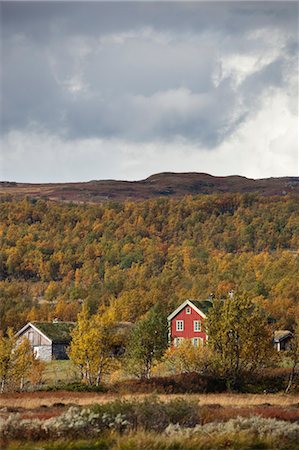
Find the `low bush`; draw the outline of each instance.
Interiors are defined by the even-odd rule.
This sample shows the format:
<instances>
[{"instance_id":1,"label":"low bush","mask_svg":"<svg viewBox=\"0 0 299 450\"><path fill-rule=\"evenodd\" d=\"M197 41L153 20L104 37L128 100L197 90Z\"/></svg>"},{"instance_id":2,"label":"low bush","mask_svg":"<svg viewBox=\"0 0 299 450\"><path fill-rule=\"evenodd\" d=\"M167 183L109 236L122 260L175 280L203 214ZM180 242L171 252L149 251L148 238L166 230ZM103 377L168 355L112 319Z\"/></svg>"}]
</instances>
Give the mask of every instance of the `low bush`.
<instances>
[{"instance_id":1,"label":"low bush","mask_svg":"<svg viewBox=\"0 0 299 450\"><path fill-rule=\"evenodd\" d=\"M116 401L110 403L95 405L91 407L93 412L97 413L101 418L104 415L112 419L118 416L123 418L127 421L126 428L133 430L141 428L145 430L160 431L164 430L169 423L177 423L183 426L193 426L200 421L199 409L196 402L187 401L183 399L178 399L165 403L160 401L154 397L150 397L141 402Z\"/></svg>"},{"instance_id":2,"label":"low bush","mask_svg":"<svg viewBox=\"0 0 299 450\"><path fill-rule=\"evenodd\" d=\"M206 393L227 392L227 380L224 378L196 373L186 373L165 377L154 377L149 380L132 379L120 381L106 387L110 391L120 393L148 393L165 394ZM288 383L289 369L276 368L269 370L264 370L257 373L252 373L244 374L236 387L236 391L244 393L274 393L284 391ZM299 375L295 380L292 391L299 392Z\"/></svg>"},{"instance_id":3,"label":"low bush","mask_svg":"<svg viewBox=\"0 0 299 450\"><path fill-rule=\"evenodd\" d=\"M153 377L149 380L133 379L127 379L115 382L115 383L97 386L90 386L81 382L63 383L48 385L38 389L42 391L61 391L61 390L73 392L107 392L123 394L136 394L140 393L163 394L191 394L227 392L227 380L224 378L196 373L185 373L163 377ZM290 370L286 368L276 368L269 370L264 370L257 373L244 375L236 388L237 392L248 393L274 393L284 391L287 385ZM299 392L299 376L296 377L293 385L292 392Z\"/></svg>"},{"instance_id":4,"label":"low bush","mask_svg":"<svg viewBox=\"0 0 299 450\"><path fill-rule=\"evenodd\" d=\"M83 434L87 434L92 437L97 435L102 432L110 430L120 433L127 431L135 431L139 429L161 432L171 423L176 423L183 427L192 427L201 422L201 419L197 403L178 399L164 403L153 397L145 399L143 402L133 401L116 401L104 404L94 405L88 408L82 408L75 406L70 407L66 412L58 416L46 420L34 419L22 419L19 414L12 414L6 419L0 418L0 436L4 439L22 439L24 440L55 439L66 436L75 438Z\"/></svg>"},{"instance_id":5,"label":"low bush","mask_svg":"<svg viewBox=\"0 0 299 450\"><path fill-rule=\"evenodd\" d=\"M231 419L226 422L213 422L202 425L197 425L191 428L183 428L178 424L170 424L165 430L165 435L172 436L180 435L188 437L198 434L218 434L216 435L246 432L258 436L270 436L278 438L286 438L295 441L299 439L299 423L291 423L275 419L265 418L258 416L253 416L251 417L239 417Z\"/></svg>"},{"instance_id":6,"label":"low bush","mask_svg":"<svg viewBox=\"0 0 299 450\"><path fill-rule=\"evenodd\" d=\"M182 374L166 377L154 377L148 380L133 379L120 381L108 387L110 391L121 393L145 393L168 394L202 393L213 392L222 392L226 390L226 384L225 380L220 379L210 376L206 376L196 373L190 373L186 374Z\"/></svg>"},{"instance_id":7,"label":"low bush","mask_svg":"<svg viewBox=\"0 0 299 450\"><path fill-rule=\"evenodd\" d=\"M299 424L273 419L266 419L258 416L248 417L239 417L223 422L212 422L201 425L196 406L188 402L186 406L183 400L169 404L163 404L151 399L139 404L124 402L116 402L106 405L100 405L90 408L71 407L68 411L60 416L45 420L33 419L21 419L18 414L11 415L7 420L0 419L0 442L1 448L7 447L12 440L22 442L28 441L32 442L37 441L52 442L48 446L39 444L38 448L65 449L70 448L135 449L145 448L156 449L207 449L224 448L255 449L259 448L270 449L296 449L299 437ZM100 439L102 446L84 445L78 447L74 441L88 435L90 439ZM73 446L62 442L61 439L73 439ZM121 437L124 431L130 432L125 437ZM26 449L26 443L18 448ZM31 444L30 449L36 448ZM149 430L154 425L154 429Z\"/></svg>"},{"instance_id":8,"label":"low bush","mask_svg":"<svg viewBox=\"0 0 299 450\"><path fill-rule=\"evenodd\" d=\"M78 392L107 392L108 389L104 386L102 385L98 386L92 385L92 386L82 383L78 382L75 382L71 383L64 383L52 385L48 385L38 390L48 392L55 391L59 391Z\"/></svg>"}]
</instances>

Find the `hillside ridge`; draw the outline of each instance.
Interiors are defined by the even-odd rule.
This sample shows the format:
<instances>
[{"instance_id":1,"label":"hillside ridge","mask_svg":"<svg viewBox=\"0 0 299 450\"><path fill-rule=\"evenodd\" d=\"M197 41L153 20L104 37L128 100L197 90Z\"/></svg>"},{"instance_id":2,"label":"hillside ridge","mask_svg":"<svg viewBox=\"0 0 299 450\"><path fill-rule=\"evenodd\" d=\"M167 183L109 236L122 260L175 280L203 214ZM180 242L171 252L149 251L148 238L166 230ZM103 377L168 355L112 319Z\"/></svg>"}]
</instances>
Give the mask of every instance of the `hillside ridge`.
<instances>
[{"instance_id":1,"label":"hillside ridge","mask_svg":"<svg viewBox=\"0 0 299 450\"><path fill-rule=\"evenodd\" d=\"M10 195L18 197L27 196L59 201L76 202L100 203L109 200L140 200L158 197L178 197L189 195L223 193L255 193L267 196L276 195L284 195L292 193L299 194L299 177L275 177L259 179L254 179L239 175L221 176L214 176L206 173L194 172L161 172L150 176L144 179L135 181L115 180L111 179L103 180L92 180L85 182L43 183L21 183L10 181L0 181L0 195Z\"/></svg>"}]
</instances>

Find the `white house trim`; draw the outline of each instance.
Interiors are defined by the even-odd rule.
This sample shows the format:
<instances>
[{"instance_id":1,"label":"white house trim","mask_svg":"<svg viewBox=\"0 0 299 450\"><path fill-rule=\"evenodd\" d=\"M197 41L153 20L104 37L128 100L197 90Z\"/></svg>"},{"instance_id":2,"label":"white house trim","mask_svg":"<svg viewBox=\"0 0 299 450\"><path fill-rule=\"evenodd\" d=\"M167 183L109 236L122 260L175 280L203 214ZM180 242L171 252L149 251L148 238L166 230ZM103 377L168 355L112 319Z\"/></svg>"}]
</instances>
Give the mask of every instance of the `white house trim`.
<instances>
[{"instance_id":1,"label":"white house trim","mask_svg":"<svg viewBox=\"0 0 299 450\"><path fill-rule=\"evenodd\" d=\"M20 330L16 333L16 336L20 336L24 331L31 326L35 331L42 335L45 339L49 341L50 344L52 344L52 340L42 332L41 331L40 329L35 326L30 322L29 322Z\"/></svg>"},{"instance_id":2,"label":"white house trim","mask_svg":"<svg viewBox=\"0 0 299 450\"><path fill-rule=\"evenodd\" d=\"M187 306L189 306L193 309L205 319L207 318L207 316L189 300L188 299L180 305L173 313L168 316L168 321L170 321L183 309Z\"/></svg>"}]
</instances>

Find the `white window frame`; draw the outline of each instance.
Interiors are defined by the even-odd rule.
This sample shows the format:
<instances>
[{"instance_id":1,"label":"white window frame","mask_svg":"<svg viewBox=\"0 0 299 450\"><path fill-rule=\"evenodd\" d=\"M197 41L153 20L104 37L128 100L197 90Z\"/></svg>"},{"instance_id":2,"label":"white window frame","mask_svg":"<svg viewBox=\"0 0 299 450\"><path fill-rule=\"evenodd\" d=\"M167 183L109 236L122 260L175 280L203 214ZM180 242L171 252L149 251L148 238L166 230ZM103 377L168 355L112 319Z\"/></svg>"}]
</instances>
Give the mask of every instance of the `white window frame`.
<instances>
[{"instance_id":1,"label":"white window frame","mask_svg":"<svg viewBox=\"0 0 299 450\"><path fill-rule=\"evenodd\" d=\"M197 348L199 347L199 338L193 338L192 341L193 346Z\"/></svg>"},{"instance_id":2,"label":"white window frame","mask_svg":"<svg viewBox=\"0 0 299 450\"><path fill-rule=\"evenodd\" d=\"M193 325L194 332L201 332L201 321L199 320L194 320Z\"/></svg>"},{"instance_id":3,"label":"white window frame","mask_svg":"<svg viewBox=\"0 0 299 450\"><path fill-rule=\"evenodd\" d=\"M174 347L177 347L183 342L184 338L180 337L176 337L175 339L174 337Z\"/></svg>"},{"instance_id":4,"label":"white window frame","mask_svg":"<svg viewBox=\"0 0 299 450\"><path fill-rule=\"evenodd\" d=\"M176 320L176 331L184 331L184 320Z\"/></svg>"},{"instance_id":5,"label":"white window frame","mask_svg":"<svg viewBox=\"0 0 299 450\"><path fill-rule=\"evenodd\" d=\"M193 338L192 341L194 347L198 348L202 346L203 346L204 340L203 342L203 338L197 337L198 338Z\"/></svg>"},{"instance_id":6,"label":"white window frame","mask_svg":"<svg viewBox=\"0 0 299 450\"><path fill-rule=\"evenodd\" d=\"M190 315L191 313L191 307L187 306L186 309L186 314Z\"/></svg>"}]
</instances>

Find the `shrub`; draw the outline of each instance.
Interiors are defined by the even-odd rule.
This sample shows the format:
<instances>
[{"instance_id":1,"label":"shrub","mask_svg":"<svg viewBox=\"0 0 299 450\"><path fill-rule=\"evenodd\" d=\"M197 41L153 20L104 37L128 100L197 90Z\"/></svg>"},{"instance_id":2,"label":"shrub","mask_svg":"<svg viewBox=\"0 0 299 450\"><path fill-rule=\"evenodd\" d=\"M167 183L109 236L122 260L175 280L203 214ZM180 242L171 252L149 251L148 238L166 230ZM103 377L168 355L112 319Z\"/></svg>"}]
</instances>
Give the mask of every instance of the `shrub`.
<instances>
[{"instance_id":1,"label":"shrub","mask_svg":"<svg viewBox=\"0 0 299 450\"><path fill-rule=\"evenodd\" d=\"M154 377L149 380L139 380L135 379L120 381L110 386L110 390L114 392L125 393L144 393L167 394L201 393L212 392L222 392L226 390L226 384L225 380L216 378L212 376L206 376L195 373L188 373L165 377Z\"/></svg>"},{"instance_id":2,"label":"shrub","mask_svg":"<svg viewBox=\"0 0 299 450\"><path fill-rule=\"evenodd\" d=\"M238 417L234 419L231 419L226 422L213 422L202 425L197 425L192 428L183 428L176 424L175 425L171 424L165 429L165 434L169 436L181 435L190 436L198 434L228 434L245 432L259 436L271 436L277 438L285 438L293 440L299 439L299 423L291 423L275 419L263 418L259 416L253 416L251 417Z\"/></svg>"},{"instance_id":3,"label":"shrub","mask_svg":"<svg viewBox=\"0 0 299 450\"><path fill-rule=\"evenodd\" d=\"M19 414L12 414L6 419L0 417L0 444L12 440L29 441L66 439L76 439L84 435L93 438L100 436L110 435L110 431L118 434L126 432L146 432L151 431L175 438L192 438L196 436L214 436L226 435L230 438L238 434L252 435L258 438L265 436L278 441L282 439L297 442L299 438L299 424L271 418L265 418L258 416L231 418L225 422L219 420L219 415L215 414L215 409L207 406L200 408L197 403L178 399L165 403L161 402L156 397L146 398L143 402L133 401L122 401L118 400L110 403L96 405L86 408L81 408L77 406L73 406L59 416L46 419L22 419Z\"/></svg>"},{"instance_id":4,"label":"shrub","mask_svg":"<svg viewBox=\"0 0 299 450\"><path fill-rule=\"evenodd\" d=\"M110 418L112 422L117 415L119 415L126 420L126 428L134 430L141 428L145 430L161 431L165 429L169 423L178 423L184 426L193 426L201 419L198 415L198 405L194 402L187 402L183 399L177 399L164 404L155 397L151 397L140 402L117 401L105 404L101 404L92 406L92 410L101 417L104 415Z\"/></svg>"},{"instance_id":5,"label":"shrub","mask_svg":"<svg viewBox=\"0 0 299 450\"><path fill-rule=\"evenodd\" d=\"M75 383L62 383L58 385L48 385L40 389L42 391L59 391L80 392L107 392L107 388L106 388L102 385L97 386L93 385L88 385L83 383L77 382L73 382Z\"/></svg>"},{"instance_id":6,"label":"shrub","mask_svg":"<svg viewBox=\"0 0 299 450\"><path fill-rule=\"evenodd\" d=\"M281 391L284 391L287 381L289 374L289 370L281 369L271 369L271 371L267 370L261 371L254 374L249 373L244 376L242 381L240 385L240 392L257 393L265 393L263 392L273 393Z\"/></svg>"}]
</instances>

